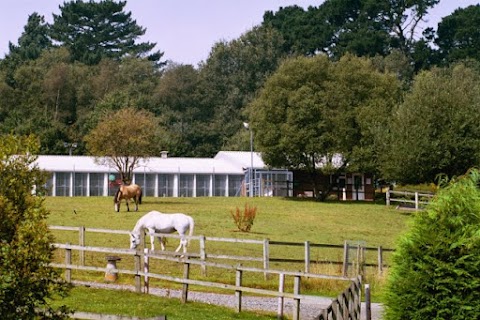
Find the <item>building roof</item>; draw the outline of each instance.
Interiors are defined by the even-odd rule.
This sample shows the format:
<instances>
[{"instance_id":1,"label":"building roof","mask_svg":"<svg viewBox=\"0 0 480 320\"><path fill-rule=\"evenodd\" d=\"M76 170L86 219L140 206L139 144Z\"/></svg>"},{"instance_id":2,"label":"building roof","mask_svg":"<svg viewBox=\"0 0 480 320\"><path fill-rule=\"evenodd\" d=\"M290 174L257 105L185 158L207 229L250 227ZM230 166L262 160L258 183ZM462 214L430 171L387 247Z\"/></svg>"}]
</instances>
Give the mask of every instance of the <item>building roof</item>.
<instances>
[{"instance_id":1,"label":"building roof","mask_svg":"<svg viewBox=\"0 0 480 320\"><path fill-rule=\"evenodd\" d=\"M209 174L213 173L220 174L244 174L244 170L250 167L251 163L251 153L239 151L221 151L213 158L197 158L175 157L152 157L145 160L141 160L138 167L134 169L134 173L182 173ZM116 168L111 166L99 164L94 157L88 156L64 156L40 155L36 162L41 169L51 172L100 172L115 172ZM253 162L254 168L262 169L266 167L259 153L253 152Z\"/></svg>"}]
</instances>

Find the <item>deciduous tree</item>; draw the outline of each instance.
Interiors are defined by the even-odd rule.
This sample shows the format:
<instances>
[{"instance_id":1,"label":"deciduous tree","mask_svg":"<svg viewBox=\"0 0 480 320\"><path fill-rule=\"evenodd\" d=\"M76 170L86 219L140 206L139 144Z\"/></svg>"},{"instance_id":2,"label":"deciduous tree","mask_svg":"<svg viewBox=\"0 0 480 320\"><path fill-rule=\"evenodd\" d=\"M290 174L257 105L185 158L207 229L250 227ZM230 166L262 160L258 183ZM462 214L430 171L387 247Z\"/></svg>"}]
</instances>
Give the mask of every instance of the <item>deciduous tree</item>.
<instances>
[{"instance_id":1,"label":"deciduous tree","mask_svg":"<svg viewBox=\"0 0 480 320\"><path fill-rule=\"evenodd\" d=\"M378 142L383 133L387 131L386 120L391 110L399 98L399 83L394 75L377 72L369 60L347 56L336 62L331 62L325 55L312 58L300 57L286 61L267 81L258 98L249 105L249 120L255 135L256 150L260 150L266 163L274 167L286 167L305 170L310 173L315 190L315 195L325 197L328 193L330 185L315 185L317 174L333 174L350 169L374 171L378 160ZM342 163L337 164L333 162L337 154L342 155Z\"/></svg>"},{"instance_id":2,"label":"deciduous tree","mask_svg":"<svg viewBox=\"0 0 480 320\"><path fill-rule=\"evenodd\" d=\"M415 79L412 89L405 97L405 101L394 111L389 132L385 135L386 149L380 153L381 157L380 165L383 177L399 182L416 184L434 182L438 174L445 174L450 177L460 175L470 168L480 163L480 111L480 78L478 72L462 64L445 69L434 69L420 73Z\"/></svg>"},{"instance_id":3,"label":"deciduous tree","mask_svg":"<svg viewBox=\"0 0 480 320\"><path fill-rule=\"evenodd\" d=\"M107 112L103 117L98 124L85 138L86 146L89 153L96 157L96 161L103 164L108 165L116 169L120 175L122 180L125 184L129 184L132 180L133 170L138 166L141 159L145 159L155 154L161 146L158 145L158 129L157 121L153 114L143 110L137 110L131 107L126 107L114 112Z\"/></svg>"}]
</instances>

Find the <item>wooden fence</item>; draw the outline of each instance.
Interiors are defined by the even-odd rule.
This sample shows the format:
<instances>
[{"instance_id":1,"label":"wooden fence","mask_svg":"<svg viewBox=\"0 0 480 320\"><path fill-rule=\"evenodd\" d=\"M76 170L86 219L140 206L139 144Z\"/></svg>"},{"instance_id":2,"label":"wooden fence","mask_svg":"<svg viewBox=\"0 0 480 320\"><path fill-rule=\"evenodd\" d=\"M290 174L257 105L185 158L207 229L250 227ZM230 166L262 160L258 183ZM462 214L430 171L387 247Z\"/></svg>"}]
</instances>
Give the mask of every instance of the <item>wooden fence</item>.
<instances>
[{"instance_id":1,"label":"wooden fence","mask_svg":"<svg viewBox=\"0 0 480 320\"><path fill-rule=\"evenodd\" d=\"M341 265L342 269L342 276L347 277L353 270L353 275L362 274L365 267L376 267L379 274L383 273L384 267L388 267L384 260L384 256L385 252L393 252L393 249L378 247L368 247L357 242L345 241L343 245L312 243L309 241L299 242L274 241L267 239L260 240L233 238L209 237L201 235L197 236L186 236L191 241L198 241L199 245L199 253L188 253L189 258L196 258L202 261L211 260L233 260L237 262L248 261L254 261L262 264L263 269L270 269L270 262L287 263L298 263L303 264L303 272L310 273L312 264L324 264ZM262 254L257 256L244 256L207 252L207 242L225 242L239 244L250 244L262 246ZM94 228L62 226L50 226L50 230L58 230L78 232L78 245L82 246L86 246L86 232L96 233L119 234L129 235L130 231ZM342 261L322 260L312 259L311 252L312 248L336 249L343 250ZM299 259L283 257L272 256L271 252L273 247L288 247L290 246L303 248L303 258ZM376 257L375 262L368 262L365 260L366 252L376 252ZM175 234L154 234L169 238L179 239L180 237ZM84 251L79 250L80 265L85 264ZM353 247L357 254L353 257L350 253ZM203 264L202 269L205 275L207 266Z\"/></svg>"},{"instance_id":2,"label":"wooden fence","mask_svg":"<svg viewBox=\"0 0 480 320\"><path fill-rule=\"evenodd\" d=\"M241 312L242 306L242 295L246 293L277 297L278 301L277 317L283 317L284 311L284 298L293 299L294 303L293 314L293 319L299 319L300 311L300 300L310 296L300 294L301 279L320 279L350 281L351 285L325 310L318 309L322 316L328 315L326 319L342 319L338 314L358 314L358 318L351 317L347 319L359 319L360 302L361 278L357 277L349 277L349 265L356 275L362 274L364 266L375 266L381 272L386 265L383 260L384 251L394 251L380 247L366 247L364 243L347 241L342 245L320 244L305 242L292 242L230 238L197 236L187 237L191 241L198 241L198 252L189 252L182 258L176 253L165 251L152 253L146 248L140 248L136 250L118 248L86 246L86 232L128 235L130 231L93 228L60 226L49 226L53 230L58 230L78 232L78 245L57 243L52 245L60 250L64 250L64 263L52 263L52 266L65 269L65 280L72 281L72 270L119 274L124 274L134 276L135 291L148 293L151 283L151 278L181 284L183 302L188 301L188 290L191 285L227 290L235 293L236 309ZM228 242L238 244L242 243L262 246L261 254L257 256L242 256L207 252L206 242ZM219 268L234 273L235 284L222 283L199 280L191 278L190 273L191 266L198 266L205 276L208 268ZM130 264L128 268L118 268L107 265L106 269L98 266L98 260L95 262L96 266L86 265L85 252L95 252L105 254L106 258L118 255L130 257L134 260L129 263L123 261L121 265ZM273 276L278 277L277 290L269 290L250 287L243 285L245 272L262 273L266 279L274 280ZM312 261L310 250L316 248L330 248L343 250L343 261ZM150 268L152 259L157 260L169 261L183 266L181 276L176 276L155 272ZM303 259L297 259L271 256L271 248L288 246L301 247L303 252ZM342 264L342 276L311 273L311 263L320 263ZM304 271L296 271L276 270L269 267L271 262L304 264ZM212 260L254 261L260 268L212 262ZM377 263L365 263L365 255L366 251L377 251ZM178 239L179 235L167 234L154 234ZM142 234L141 244L145 244L145 234ZM286 283L292 283L290 290L286 290ZM290 282L286 282L285 277L289 277ZM334 318L327 318L331 314Z\"/></svg>"},{"instance_id":3,"label":"wooden fence","mask_svg":"<svg viewBox=\"0 0 480 320\"><path fill-rule=\"evenodd\" d=\"M190 285L227 290L235 293L235 305L238 312L242 311L242 294L247 293L278 297L278 309L277 316L281 319L284 315L284 298L294 299L293 320L300 320L300 303L302 299L312 298L314 296L304 295L300 293L301 278L311 278L348 281L355 281L355 278L346 278L346 277L279 270L245 267L222 264L194 259L169 256L163 253L152 253L149 249L139 250L84 246L54 243L53 247L65 250L65 263L51 263L52 267L65 269L65 278L67 282L72 282L72 270L91 271L109 273L133 275L135 280L135 291L149 293L149 278L157 279L182 284L182 290L181 299L184 303L188 301L188 293ZM134 260L134 270L106 267L107 268L74 264L72 260L72 251L93 252L131 256ZM190 279L190 269L192 265L206 266L224 269L235 273L235 285L224 283ZM244 272L265 273L278 276L278 291L243 286L243 276ZM183 277L178 277L165 274L149 272L149 259L158 259L175 262L183 266ZM294 281L293 289L287 293L285 289L285 276L293 277ZM319 312L322 310L319 305Z\"/></svg>"},{"instance_id":4,"label":"wooden fence","mask_svg":"<svg viewBox=\"0 0 480 320\"><path fill-rule=\"evenodd\" d=\"M344 292L340 294L337 298L333 300L331 305L327 308L322 310L320 314L317 319L320 320L331 320L333 319L338 320L361 319L361 295L362 281L361 276L358 276Z\"/></svg>"},{"instance_id":5,"label":"wooden fence","mask_svg":"<svg viewBox=\"0 0 480 320\"><path fill-rule=\"evenodd\" d=\"M421 209L426 206L429 202L435 195L430 193L426 193L403 191L399 191L387 190L386 195L386 205L391 205L394 201L400 205L405 205L409 206L413 209L417 210Z\"/></svg>"}]
</instances>

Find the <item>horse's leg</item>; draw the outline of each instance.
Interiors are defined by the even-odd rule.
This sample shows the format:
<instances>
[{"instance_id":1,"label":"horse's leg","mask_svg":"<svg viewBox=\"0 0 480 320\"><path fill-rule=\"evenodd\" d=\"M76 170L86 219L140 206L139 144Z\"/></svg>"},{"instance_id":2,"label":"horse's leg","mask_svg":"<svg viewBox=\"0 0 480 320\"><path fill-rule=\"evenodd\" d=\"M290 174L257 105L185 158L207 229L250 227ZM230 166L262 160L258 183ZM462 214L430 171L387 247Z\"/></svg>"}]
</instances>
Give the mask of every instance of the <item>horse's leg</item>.
<instances>
[{"instance_id":1,"label":"horse's leg","mask_svg":"<svg viewBox=\"0 0 480 320\"><path fill-rule=\"evenodd\" d=\"M153 235L154 232L149 231L151 232L149 232L150 237L151 249L152 252L154 252L154 243L155 237Z\"/></svg>"},{"instance_id":2,"label":"horse's leg","mask_svg":"<svg viewBox=\"0 0 480 320\"><path fill-rule=\"evenodd\" d=\"M159 235L158 239L161 246L161 250L164 251L165 251L165 238L160 236Z\"/></svg>"},{"instance_id":3,"label":"horse's leg","mask_svg":"<svg viewBox=\"0 0 480 320\"><path fill-rule=\"evenodd\" d=\"M187 240L183 237L185 236L181 236L180 243L176 250L174 251L177 252L183 247L183 251L184 253L186 252L186 248Z\"/></svg>"},{"instance_id":4,"label":"horse's leg","mask_svg":"<svg viewBox=\"0 0 480 320\"><path fill-rule=\"evenodd\" d=\"M125 199L127 208L127 211L129 211L129 200L127 199Z\"/></svg>"},{"instance_id":5,"label":"horse's leg","mask_svg":"<svg viewBox=\"0 0 480 320\"><path fill-rule=\"evenodd\" d=\"M135 211L138 211L138 197L136 197L134 198L135 206Z\"/></svg>"}]
</instances>

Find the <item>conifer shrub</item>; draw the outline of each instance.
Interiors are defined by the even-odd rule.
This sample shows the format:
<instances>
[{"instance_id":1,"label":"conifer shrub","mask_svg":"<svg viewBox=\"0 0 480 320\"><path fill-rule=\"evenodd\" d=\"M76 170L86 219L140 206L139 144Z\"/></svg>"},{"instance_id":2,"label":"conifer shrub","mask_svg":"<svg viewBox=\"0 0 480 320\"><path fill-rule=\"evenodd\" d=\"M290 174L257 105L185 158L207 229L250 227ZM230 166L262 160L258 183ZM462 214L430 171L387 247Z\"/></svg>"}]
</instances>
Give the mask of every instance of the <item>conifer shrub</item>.
<instances>
[{"instance_id":1,"label":"conifer shrub","mask_svg":"<svg viewBox=\"0 0 480 320\"><path fill-rule=\"evenodd\" d=\"M231 211L231 215L233 219L235 224L240 231L245 232L249 232L251 229L254 223L254 221L256 217L257 211L257 207L253 206L254 207L247 205L249 204L245 204L244 210L242 212L237 206L235 211Z\"/></svg>"},{"instance_id":2,"label":"conifer shrub","mask_svg":"<svg viewBox=\"0 0 480 320\"><path fill-rule=\"evenodd\" d=\"M385 319L480 319L480 172L476 169L472 169L468 173L439 190L437 195L425 211L416 213L409 231L400 240L393 258L393 264L387 282L385 309Z\"/></svg>"}]
</instances>

